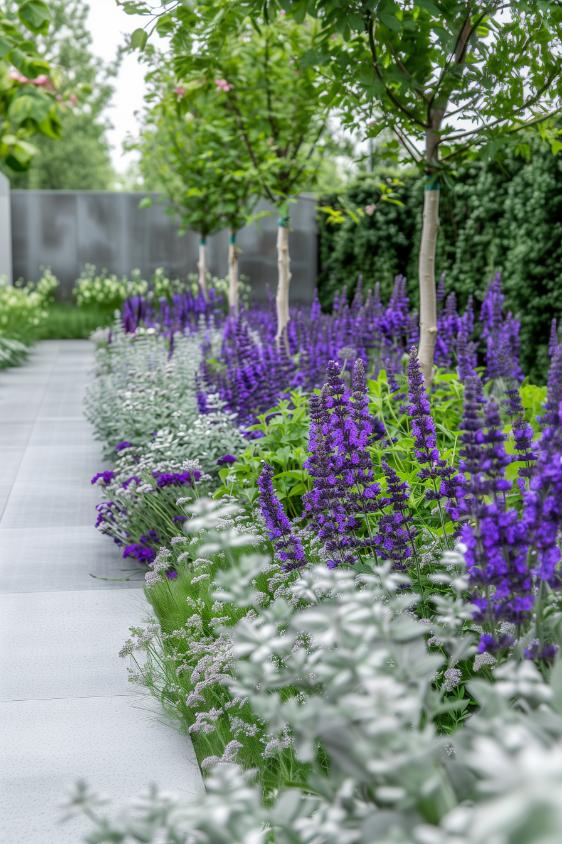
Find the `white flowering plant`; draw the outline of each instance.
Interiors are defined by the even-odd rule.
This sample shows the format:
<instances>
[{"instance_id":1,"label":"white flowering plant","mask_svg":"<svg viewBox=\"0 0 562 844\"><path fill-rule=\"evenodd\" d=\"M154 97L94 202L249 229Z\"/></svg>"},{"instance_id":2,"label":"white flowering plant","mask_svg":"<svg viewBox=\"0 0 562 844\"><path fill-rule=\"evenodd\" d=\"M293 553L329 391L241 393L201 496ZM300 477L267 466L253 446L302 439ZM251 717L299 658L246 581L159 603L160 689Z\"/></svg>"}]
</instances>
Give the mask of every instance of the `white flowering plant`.
<instances>
[{"instance_id":1,"label":"white flowering plant","mask_svg":"<svg viewBox=\"0 0 562 844\"><path fill-rule=\"evenodd\" d=\"M0 337L4 340L8 338L25 343L29 343L33 341L40 327L46 318L49 304L58 285L58 281L49 269L45 269L37 283L23 283L19 282L14 285L9 284L5 277L0 277ZM4 353L9 354L9 345L3 344ZM17 360L17 353L14 359Z\"/></svg>"}]
</instances>

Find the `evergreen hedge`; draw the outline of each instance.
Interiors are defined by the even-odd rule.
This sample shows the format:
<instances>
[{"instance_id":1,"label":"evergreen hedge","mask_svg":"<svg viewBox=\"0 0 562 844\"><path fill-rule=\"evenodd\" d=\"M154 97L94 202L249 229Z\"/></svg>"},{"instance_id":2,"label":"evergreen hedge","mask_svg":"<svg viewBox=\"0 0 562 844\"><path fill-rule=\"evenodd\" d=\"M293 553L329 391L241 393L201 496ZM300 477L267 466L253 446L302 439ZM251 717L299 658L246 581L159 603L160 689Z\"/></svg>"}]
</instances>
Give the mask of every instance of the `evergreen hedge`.
<instances>
[{"instance_id":1,"label":"evergreen hedge","mask_svg":"<svg viewBox=\"0 0 562 844\"><path fill-rule=\"evenodd\" d=\"M501 163L475 160L462 167L442 189L441 224L438 241L437 271L446 273L447 291L455 290L462 307L471 293L479 306L488 281L497 270L502 272L507 305L521 320L523 363L526 373L535 380L544 376L547 363L547 347L551 319L562 315L562 155L554 156L547 145L536 142L527 147L531 157L527 161L510 152ZM360 274L367 288L379 280L384 295L389 293L395 274L402 273L408 277L413 301L417 299L417 258L422 212L423 187L418 177L409 174L395 192L403 206L377 200L380 177L364 176L358 178L342 193L324 196L319 204L339 208L352 206L362 208L376 203L375 212L354 222L348 214L342 224L328 224L326 214L319 212L320 248L319 296L323 304L328 307L335 292L345 288L352 291Z\"/></svg>"}]
</instances>

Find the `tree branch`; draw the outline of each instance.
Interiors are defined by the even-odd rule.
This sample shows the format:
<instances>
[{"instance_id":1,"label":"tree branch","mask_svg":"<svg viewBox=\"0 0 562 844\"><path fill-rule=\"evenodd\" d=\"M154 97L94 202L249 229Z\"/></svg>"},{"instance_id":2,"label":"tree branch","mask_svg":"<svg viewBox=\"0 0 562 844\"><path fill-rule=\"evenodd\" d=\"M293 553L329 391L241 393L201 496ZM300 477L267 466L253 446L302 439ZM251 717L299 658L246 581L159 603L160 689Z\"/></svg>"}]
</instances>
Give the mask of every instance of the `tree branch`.
<instances>
[{"instance_id":1,"label":"tree branch","mask_svg":"<svg viewBox=\"0 0 562 844\"><path fill-rule=\"evenodd\" d=\"M424 129L427 129L427 124L421 121L416 114L411 111L407 108L388 86L380 69L374 35L374 21L370 11L367 16L366 27L371 55L373 68L387 95L393 104L415 124Z\"/></svg>"},{"instance_id":2,"label":"tree branch","mask_svg":"<svg viewBox=\"0 0 562 844\"><path fill-rule=\"evenodd\" d=\"M491 121L487 124L443 138L444 143L458 140L464 137L469 137L478 133L487 131L492 128L533 106L548 89L554 81L562 72L562 71L557 69L549 76L543 86L529 99L511 113L510 117L501 117ZM561 108L557 108L552 114L556 114ZM540 121L547 118L541 117ZM533 120L528 125L532 125Z\"/></svg>"},{"instance_id":3,"label":"tree branch","mask_svg":"<svg viewBox=\"0 0 562 844\"><path fill-rule=\"evenodd\" d=\"M262 176L261 169L254 149L245 126L242 115L238 106L234 95L231 89L228 93L227 103L233 113L241 135L257 174L258 178L261 183L267 197L274 203L275 198L269 187L265 182Z\"/></svg>"}]
</instances>

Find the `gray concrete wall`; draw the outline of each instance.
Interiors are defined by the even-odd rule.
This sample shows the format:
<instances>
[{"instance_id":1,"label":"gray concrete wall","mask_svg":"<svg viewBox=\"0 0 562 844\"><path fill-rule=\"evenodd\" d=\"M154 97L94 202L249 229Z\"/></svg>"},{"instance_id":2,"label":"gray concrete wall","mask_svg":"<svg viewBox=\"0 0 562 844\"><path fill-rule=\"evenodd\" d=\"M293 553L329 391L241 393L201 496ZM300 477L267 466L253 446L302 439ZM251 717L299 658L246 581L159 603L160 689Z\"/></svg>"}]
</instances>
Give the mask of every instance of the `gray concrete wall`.
<instances>
[{"instance_id":1,"label":"gray concrete wall","mask_svg":"<svg viewBox=\"0 0 562 844\"><path fill-rule=\"evenodd\" d=\"M158 267L164 267L172 276L181 277L196 270L198 238L194 232L179 237L177 222L168 215L159 195L151 194L154 201L150 208L139 208L139 202L148 194L69 191L11 191L13 262L13 277L35 280L40 276L42 267L49 267L60 280L62 295L68 299L76 278L86 262L119 274L127 274L136 267L148 277ZM263 208L273 211L270 215L245 228L239 235L241 273L250 278L256 300L262 300L276 288L276 212L264 203ZM302 197L291 209L292 300L310 302L313 296L317 271L317 239L314 200ZM222 232L208 239L209 269L215 275L226 276L228 233Z\"/></svg>"},{"instance_id":2,"label":"gray concrete wall","mask_svg":"<svg viewBox=\"0 0 562 844\"><path fill-rule=\"evenodd\" d=\"M0 277L5 276L11 284L12 280L12 244L11 221L10 187L8 179L0 172Z\"/></svg>"}]
</instances>

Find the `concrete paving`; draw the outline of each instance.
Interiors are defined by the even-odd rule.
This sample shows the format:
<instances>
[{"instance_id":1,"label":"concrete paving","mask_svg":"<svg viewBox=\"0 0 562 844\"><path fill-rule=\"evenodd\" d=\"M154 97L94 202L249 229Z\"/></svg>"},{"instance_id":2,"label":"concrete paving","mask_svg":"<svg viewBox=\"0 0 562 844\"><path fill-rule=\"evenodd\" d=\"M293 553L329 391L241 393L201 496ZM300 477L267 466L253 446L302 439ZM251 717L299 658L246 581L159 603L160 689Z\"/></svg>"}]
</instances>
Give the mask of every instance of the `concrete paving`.
<instances>
[{"instance_id":1,"label":"concrete paving","mask_svg":"<svg viewBox=\"0 0 562 844\"><path fill-rule=\"evenodd\" d=\"M143 570L121 559L115 546L93 529L98 491L90 486L89 477L103 465L100 451L82 414L83 395L92 375L93 347L86 341L49 341L38 344L25 367L0 373L0 835L3 844L79 844L90 825L78 819L60 826L66 793L78 779L86 779L95 789L119 803L140 795L152 782L167 790L196 796L203 786L191 743L177 732L151 698L127 683L126 665L117 655L131 625L142 623L148 608L142 592Z\"/></svg>"}]
</instances>

